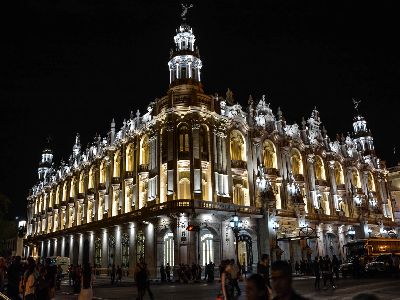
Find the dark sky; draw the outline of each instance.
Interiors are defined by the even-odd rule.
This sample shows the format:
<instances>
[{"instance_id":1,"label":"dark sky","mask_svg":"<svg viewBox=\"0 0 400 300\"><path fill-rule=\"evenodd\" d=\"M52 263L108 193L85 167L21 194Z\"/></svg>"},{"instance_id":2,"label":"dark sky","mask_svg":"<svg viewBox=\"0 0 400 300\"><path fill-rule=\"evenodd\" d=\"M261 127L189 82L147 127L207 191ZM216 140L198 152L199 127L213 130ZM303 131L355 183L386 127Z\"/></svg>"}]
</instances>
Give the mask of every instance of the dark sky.
<instances>
[{"instance_id":1,"label":"dark sky","mask_svg":"<svg viewBox=\"0 0 400 300\"><path fill-rule=\"evenodd\" d=\"M96 133L106 134L113 116L119 126L132 110L139 109L143 112L150 101L165 94L169 78L167 64L175 30L180 24L180 1L106 0L80 0L30 1L16 1L11 9L1 8L1 56L0 109L0 138L1 144L0 167L0 192L10 197L13 203L10 215L24 215L28 190L37 180L36 170L47 135L52 137L56 162L70 155L76 132L80 132L83 146L90 142ZM275 111L280 105L288 122L300 122L302 116L309 117L313 107L317 106L329 134L333 139L337 132L351 131L353 114L352 97L362 100L360 107L373 133L378 156L393 165L393 148L398 142L400 124L396 103L400 95L399 25L398 9L389 1L375 1L370 6L364 1L328 1L289 1L203 1L193 1L195 8L189 13L188 22L193 27L203 63L202 79L207 94L224 94L229 86L237 101L246 105L249 93L257 100L265 93Z\"/></svg>"}]
</instances>

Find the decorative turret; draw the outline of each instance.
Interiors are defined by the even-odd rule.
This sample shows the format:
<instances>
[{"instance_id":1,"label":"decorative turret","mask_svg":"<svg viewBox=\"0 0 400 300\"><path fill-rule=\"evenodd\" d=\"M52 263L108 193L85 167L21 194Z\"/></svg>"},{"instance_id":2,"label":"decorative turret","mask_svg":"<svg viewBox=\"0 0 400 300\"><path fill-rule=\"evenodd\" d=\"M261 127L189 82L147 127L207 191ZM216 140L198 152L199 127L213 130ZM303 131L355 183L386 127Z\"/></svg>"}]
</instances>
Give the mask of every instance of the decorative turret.
<instances>
[{"instance_id":1,"label":"decorative turret","mask_svg":"<svg viewBox=\"0 0 400 300\"><path fill-rule=\"evenodd\" d=\"M183 11L181 15L182 23L178 29L174 37L175 49L171 50L170 59L168 63L170 75L170 85L175 85L189 83L200 83L200 72L202 65L198 49L194 47L195 39L192 28L186 24L186 15L189 8L193 7L193 5L186 5L182 4Z\"/></svg>"},{"instance_id":2,"label":"decorative turret","mask_svg":"<svg viewBox=\"0 0 400 300\"><path fill-rule=\"evenodd\" d=\"M357 150L361 152L363 156L364 155L368 155L374 152L374 148L373 139L371 132L367 127L367 123L364 117L359 113L358 107L361 101L356 101L358 100L353 99L354 107L356 111L356 116L354 117L353 124L354 141L357 145Z\"/></svg>"},{"instance_id":3,"label":"decorative turret","mask_svg":"<svg viewBox=\"0 0 400 300\"><path fill-rule=\"evenodd\" d=\"M40 181L44 181L48 172L49 172L53 162L53 153L50 146L50 141L52 140L48 136L46 146L42 152L42 155L41 160L39 164L38 171L38 176Z\"/></svg>"}]
</instances>

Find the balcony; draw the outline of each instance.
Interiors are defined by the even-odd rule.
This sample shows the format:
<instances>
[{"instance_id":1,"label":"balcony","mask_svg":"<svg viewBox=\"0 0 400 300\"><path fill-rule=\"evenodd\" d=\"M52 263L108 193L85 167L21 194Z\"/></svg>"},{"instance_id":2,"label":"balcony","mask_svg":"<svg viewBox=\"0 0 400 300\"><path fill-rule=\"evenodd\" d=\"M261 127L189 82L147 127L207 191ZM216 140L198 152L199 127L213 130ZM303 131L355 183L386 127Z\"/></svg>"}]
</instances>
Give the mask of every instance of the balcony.
<instances>
[{"instance_id":1,"label":"balcony","mask_svg":"<svg viewBox=\"0 0 400 300\"><path fill-rule=\"evenodd\" d=\"M140 164L138 169L139 171L139 173L146 172L148 172L149 169L149 165L147 164Z\"/></svg>"},{"instance_id":2,"label":"balcony","mask_svg":"<svg viewBox=\"0 0 400 300\"><path fill-rule=\"evenodd\" d=\"M265 174L271 176L279 176L279 171L275 168L266 168L265 170Z\"/></svg>"},{"instance_id":3,"label":"balcony","mask_svg":"<svg viewBox=\"0 0 400 300\"><path fill-rule=\"evenodd\" d=\"M75 200L73 197L70 197L68 201L69 204L74 204Z\"/></svg>"},{"instance_id":4,"label":"balcony","mask_svg":"<svg viewBox=\"0 0 400 300\"><path fill-rule=\"evenodd\" d=\"M242 169L247 169L247 163L246 161L238 160L231 160L231 168Z\"/></svg>"},{"instance_id":5,"label":"balcony","mask_svg":"<svg viewBox=\"0 0 400 300\"><path fill-rule=\"evenodd\" d=\"M328 181L326 180L320 179L316 179L316 185L323 186L328 186Z\"/></svg>"},{"instance_id":6,"label":"balcony","mask_svg":"<svg viewBox=\"0 0 400 300\"><path fill-rule=\"evenodd\" d=\"M304 182L304 178L303 174L294 174L294 179L297 181Z\"/></svg>"},{"instance_id":7,"label":"balcony","mask_svg":"<svg viewBox=\"0 0 400 300\"><path fill-rule=\"evenodd\" d=\"M111 185L119 185L120 183L120 177L112 177L111 183L113 184Z\"/></svg>"},{"instance_id":8,"label":"balcony","mask_svg":"<svg viewBox=\"0 0 400 300\"><path fill-rule=\"evenodd\" d=\"M133 178L134 176L134 172L132 171L125 171L125 179Z\"/></svg>"}]
</instances>

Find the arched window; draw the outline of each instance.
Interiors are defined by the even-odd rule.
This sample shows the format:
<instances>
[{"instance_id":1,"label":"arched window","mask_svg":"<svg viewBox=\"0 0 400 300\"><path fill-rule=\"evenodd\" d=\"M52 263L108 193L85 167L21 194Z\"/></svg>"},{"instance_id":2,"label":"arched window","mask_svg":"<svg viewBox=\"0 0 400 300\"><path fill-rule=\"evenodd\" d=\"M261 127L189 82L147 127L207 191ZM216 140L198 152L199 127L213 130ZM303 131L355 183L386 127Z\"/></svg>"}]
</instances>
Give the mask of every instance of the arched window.
<instances>
[{"instance_id":1,"label":"arched window","mask_svg":"<svg viewBox=\"0 0 400 300\"><path fill-rule=\"evenodd\" d=\"M239 205L244 205L245 201L245 193L242 184L236 184L233 189L233 203Z\"/></svg>"},{"instance_id":2,"label":"arched window","mask_svg":"<svg viewBox=\"0 0 400 300\"><path fill-rule=\"evenodd\" d=\"M148 165L149 163L149 139L147 135L146 135L142 137L140 144L140 164L143 165Z\"/></svg>"},{"instance_id":3,"label":"arched window","mask_svg":"<svg viewBox=\"0 0 400 300\"><path fill-rule=\"evenodd\" d=\"M340 163L339 162L335 162L334 166L334 170L335 180L337 185L341 185L344 184L344 178L343 169Z\"/></svg>"},{"instance_id":4,"label":"arched window","mask_svg":"<svg viewBox=\"0 0 400 300\"><path fill-rule=\"evenodd\" d=\"M80 174L79 179L79 193L84 193L84 172L83 170Z\"/></svg>"},{"instance_id":5,"label":"arched window","mask_svg":"<svg viewBox=\"0 0 400 300\"><path fill-rule=\"evenodd\" d=\"M100 167L100 183L103 184L106 182L106 165L105 161L102 161Z\"/></svg>"},{"instance_id":6,"label":"arched window","mask_svg":"<svg viewBox=\"0 0 400 300\"><path fill-rule=\"evenodd\" d=\"M55 204L58 204L56 205L60 204L60 185L57 185L56 191Z\"/></svg>"},{"instance_id":7,"label":"arched window","mask_svg":"<svg viewBox=\"0 0 400 300\"><path fill-rule=\"evenodd\" d=\"M181 179L179 180L178 187L178 198L181 199L191 199L190 186L190 181L189 177L187 177L186 172L180 172L180 175ZM184 176L186 177L183 177Z\"/></svg>"},{"instance_id":8,"label":"arched window","mask_svg":"<svg viewBox=\"0 0 400 300\"><path fill-rule=\"evenodd\" d=\"M374 192L375 190L375 183L374 178L371 172L368 172L368 187L369 191L370 191Z\"/></svg>"},{"instance_id":9,"label":"arched window","mask_svg":"<svg viewBox=\"0 0 400 300\"><path fill-rule=\"evenodd\" d=\"M129 236L127 233L123 233L121 239L121 256L122 260L121 267L124 268L129 268L129 244L130 246L129 240Z\"/></svg>"},{"instance_id":10,"label":"arched window","mask_svg":"<svg viewBox=\"0 0 400 300\"><path fill-rule=\"evenodd\" d=\"M68 187L67 182L64 182L63 189L62 201L66 201L67 199L67 193Z\"/></svg>"},{"instance_id":11,"label":"arched window","mask_svg":"<svg viewBox=\"0 0 400 300\"><path fill-rule=\"evenodd\" d=\"M133 144L129 144L126 149L126 171L133 171Z\"/></svg>"},{"instance_id":12,"label":"arched window","mask_svg":"<svg viewBox=\"0 0 400 300\"><path fill-rule=\"evenodd\" d=\"M353 169L352 172L352 182L353 186L358 187L356 188L361 188L361 184L359 176L359 173L357 169Z\"/></svg>"},{"instance_id":13,"label":"arched window","mask_svg":"<svg viewBox=\"0 0 400 300\"><path fill-rule=\"evenodd\" d=\"M139 230L137 233L136 238L136 261L139 262L145 259L145 236L143 232L144 231Z\"/></svg>"},{"instance_id":14,"label":"arched window","mask_svg":"<svg viewBox=\"0 0 400 300\"><path fill-rule=\"evenodd\" d=\"M231 160L237 160L246 161L245 148L245 142L242 134L238 130L234 130L231 132L230 139L230 148Z\"/></svg>"},{"instance_id":15,"label":"arched window","mask_svg":"<svg viewBox=\"0 0 400 300\"><path fill-rule=\"evenodd\" d=\"M292 173L295 175L298 174L303 174L303 167L302 158L300 152L296 149L292 149L291 156Z\"/></svg>"},{"instance_id":16,"label":"arched window","mask_svg":"<svg viewBox=\"0 0 400 300\"><path fill-rule=\"evenodd\" d=\"M209 159L208 148L208 131L206 126L205 125L201 125L199 132L199 142L200 154L201 160L206 161L210 160Z\"/></svg>"},{"instance_id":17,"label":"arched window","mask_svg":"<svg viewBox=\"0 0 400 300\"><path fill-rule=\"evenodd\" d=\"M173 233L171 232L167 233L166 233L164 237L164 266L166 266L167 262L170 266L174 266L174 244Z\"/></svg>"},{"instance_id":18,"label":"arched window","mask_svg":"<svg viewBox=\"0 0 400 300\"><path fill-rule=\"evenodd\" d=\"M275 147L273 143L271 141L265 140L263 144L263 163L265 168L277 168L277 161Z\"/></svg>"},{"instance_id":19,"label":"arched window","mask_svg":"<svg viewBox=\"0 0 400 300\"><path fill-rule=\"evenodd\" d=\"M112 266L114 263L115 265L115 255L116 241L114 236L112 235L109 236L108 245L108 264Z\"/></svg>"},{"instance_id":20,"label":"arched window","mask_svg":"<svg viewBox=\"0 0 400 300\"><path fill-rule=\"evenodd\" d=\"M74 198L75 196L75 189L76 181L77 181L75 177L73 177L70 183L70 198Z\"/></svg>"},{"instance_id":21,"label":"arched window","mask_svg":"<svg viewBox=\"0 0 400 300\"><path fill-rule=\"evenodd\" d=\"M324 180L326 179L325 172L324 164L322 158L320 156L316 156L315 165L315 176L317 180Z\"/></svg>"},{"instance_id":22,"label":"arched window","mask_svg":"<svg viewBox=\"0 0 400 300\"><path fill-rule=\"evenodd\" d=\"M102 244L101 239L97 237L95 241L95 250L94 265L96 268L100 268L102 263Z\"/></svg>"},{"instance_id":23,"label":"arched window","mask_svg":"<svg viewBox=\"0 0 400 300\"><path fill-rule=\"evenodd\" d=\"M214 261L214 253L213 236L210 232L209 230L202 230L201 241L201 255L202 265L204 266L209 263Z\"/></svg>"},{"instance_id":24,"label":"arched window","mask_svg":"<svg viewBox=\"0 0 400 300\"><path fill-rule=\"evenodd\" d=\"M113 164L114 162L113 171L113 177L120 177L120 166L121 154L119 150L114 153L114 159Z\"/></svg>"},{"instance_id":25,"label":"arched window","mask_svg":"<svg viewBox=\"0 0 400 300\"><path fill-rule=\"evenodd\" d=\"M161 149L162 163L163 163L167 162L168 154L168 131L165 129L163 129L161 135Z\"/></svg>"},{"instance_id":26,"label":"arched window","mask_svg":"<svg viewBox=\"0 0 400 300\"><path fill-rule=\"evenodd\" d=\"M178 130L178 145L179 159L186 159L188 158L187 154L189 153L189 128L185 125L181 125Z\"/></svg>"},{"instance_id":27,"label":"arched window","mask_svg":"<svg viewBox=\"0 0 400 300\"><path fill-rule=\"evenodd\" d=\"M88 189L90 189L94 188L94 167L91 167L89 171Z\"/></svg>"}]
</instances>

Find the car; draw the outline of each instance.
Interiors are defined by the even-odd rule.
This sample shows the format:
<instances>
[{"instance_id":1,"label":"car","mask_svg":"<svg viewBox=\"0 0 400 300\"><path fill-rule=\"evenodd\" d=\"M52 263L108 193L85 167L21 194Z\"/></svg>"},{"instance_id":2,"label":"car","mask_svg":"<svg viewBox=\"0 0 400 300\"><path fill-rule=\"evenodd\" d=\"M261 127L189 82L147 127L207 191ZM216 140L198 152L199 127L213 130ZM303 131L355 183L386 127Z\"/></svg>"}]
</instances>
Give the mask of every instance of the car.
<instances>
[{"instance_id":1,"label":"car","mask_svg":"<svg viewBox=\"0 0 400 300\"><path fill-rule=\"evenodd\" d=\"M348 276L353 274L354 270L353 258L349 258L346 262L340 265L339 270L341 273L343 278L347 277Z\"/></svg>"},{"instance_id":2,"label":"car","mask_svg":"<svg viewBox=\"0 0 400 300\"><path fill-rule=\"evenodd\" d=\"M375 258L370 262L366 264L365 270L367 274L371 275L372 274L383 274L389 272L392 258L390 254L382 254L384 255L380 255Z\"/></svg>"}]
</instances>

